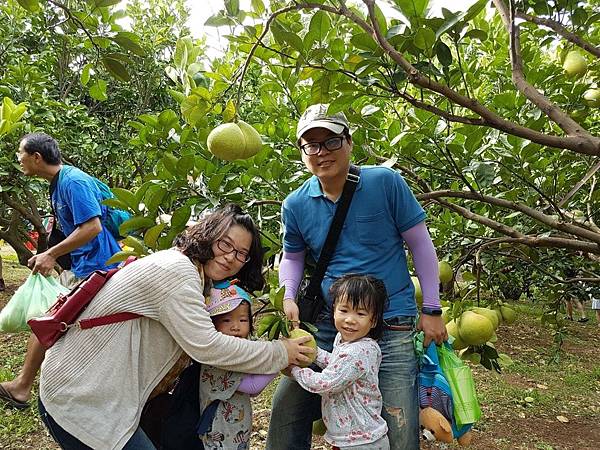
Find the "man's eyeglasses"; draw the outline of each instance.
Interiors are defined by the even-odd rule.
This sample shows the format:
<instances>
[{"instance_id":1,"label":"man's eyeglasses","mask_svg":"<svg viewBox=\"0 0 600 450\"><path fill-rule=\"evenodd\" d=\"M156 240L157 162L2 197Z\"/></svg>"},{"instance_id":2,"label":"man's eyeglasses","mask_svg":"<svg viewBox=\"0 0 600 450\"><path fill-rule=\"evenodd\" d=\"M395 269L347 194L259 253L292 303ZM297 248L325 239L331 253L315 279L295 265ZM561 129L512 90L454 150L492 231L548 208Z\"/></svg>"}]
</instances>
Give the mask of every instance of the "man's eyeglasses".
<instances>
[{"instance_id":1,"label":"man's eyeglasses","mask_svg":"<svg viewBox=\"0 0 600 450\"><path fill-rule=\"evenodd\" d=\"M228 242L224 240L218 239L216 242L217 247L222 251L227 254L234 252L234 255L237 261L244 263L246 263L250 260L250 256L247 252L240 250L236 249L233 245Z\"/></svg>"},{"instance_id":2,"label":"man's eyeglasses","mask_svg":"<svg viewBox=\"0 0 600 450\"><path fill-rule=\"evenodd\" d=\"M329 151L334 151L338 150L342 147L345 136L334 136L336 137L331 137L324 141L320 142L310 142L299 146L307 156L310 156L318 154L322 147Z\"/></svg>"}]
</instances>

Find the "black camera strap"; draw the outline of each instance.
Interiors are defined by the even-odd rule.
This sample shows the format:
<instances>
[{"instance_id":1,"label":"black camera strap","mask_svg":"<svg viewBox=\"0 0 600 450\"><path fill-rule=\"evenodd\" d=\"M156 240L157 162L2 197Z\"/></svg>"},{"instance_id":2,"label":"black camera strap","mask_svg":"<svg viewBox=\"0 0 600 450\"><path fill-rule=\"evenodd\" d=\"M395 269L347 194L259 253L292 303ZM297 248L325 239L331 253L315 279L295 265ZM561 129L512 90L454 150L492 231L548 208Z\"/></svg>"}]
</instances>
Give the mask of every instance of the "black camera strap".
<instances>
[{"instance_id":1,"label":"black camera strap","mask_svg":"<svg viewBox=\"0 0 600 450\"><path fill-rule=\"evenodd\" d=\"M324 244L321 252L314 272L310 278L310 282L306 290L306 295L311 298L316 298L319 292L328 265L333 255L353 196L360 179L360 168L351 164L341 196Z\"/></svg>"}]
</instances>

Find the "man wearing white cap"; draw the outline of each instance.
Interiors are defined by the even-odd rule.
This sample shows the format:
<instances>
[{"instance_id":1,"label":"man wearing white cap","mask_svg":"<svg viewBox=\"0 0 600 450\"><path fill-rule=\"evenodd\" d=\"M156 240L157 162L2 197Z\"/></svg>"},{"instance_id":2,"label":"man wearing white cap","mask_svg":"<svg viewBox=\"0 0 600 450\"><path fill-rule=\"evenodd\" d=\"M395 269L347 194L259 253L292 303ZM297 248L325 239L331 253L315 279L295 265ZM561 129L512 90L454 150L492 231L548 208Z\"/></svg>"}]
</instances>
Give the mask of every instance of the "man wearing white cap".
<instances>
[{"instance_id":1,"label":"man wearing white cap","mask_svg":"<svg viewBox=\"0 0 600 450\"><path fill-rule=\"evenodd\" d=\"M379 387L382 393L384 406L382 414L388 425L388 438L392 449L410 450L419 448L418 405L416 380L417 364L413 348L413 338L417 328L424 330L426 345L432 340L440 343L447 337L439 302L439 277L437 256L425 224L425 213L399 173L386 167L363 166L335 251L329 263L321 287L327 305L316 325L320 331L316 335L318 346L330 352L336 332L331 319L331 301L328 296L329 288L338 277L350 272L368 274L384 280L389 297L389 305L384 315L386 329L380 342L383 358L379 374ZM279 275L281 285L285 286L284 310L291 320L297 321L299 312L294 299L303 274L305 255L318 260L348 174L353 143L347 118L343 113L328 114L328 105L317 104L309 107L299 120L296 135L304 164L313 176L285 199L282 209L282 218L284 226L283 255ZM267 446L268 450L310 449L312 422L320 417L320 397L303 390L293 379L283 378L275 392ZM404 247L405 242L411 251L415 268L423 291L423 305L418 325L414 288L409 275ZM356 449L363 448L358 441Z\"/></svg>"}]
</instances>

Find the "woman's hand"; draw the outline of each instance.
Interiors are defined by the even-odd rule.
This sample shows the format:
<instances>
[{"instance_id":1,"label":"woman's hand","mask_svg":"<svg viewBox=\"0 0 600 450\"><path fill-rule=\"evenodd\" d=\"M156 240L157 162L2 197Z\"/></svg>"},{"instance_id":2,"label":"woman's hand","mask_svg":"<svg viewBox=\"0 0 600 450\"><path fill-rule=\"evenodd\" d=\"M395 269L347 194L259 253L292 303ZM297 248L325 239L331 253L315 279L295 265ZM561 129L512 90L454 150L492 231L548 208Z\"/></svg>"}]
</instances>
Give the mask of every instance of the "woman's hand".
<instances>
[{"instance_id":1,"label":"woman's hand","mask_svg":"<svg viewBox=\"0 0 600 450\"><path fill-rule=\"evenodd\" d=\"M293 329L298 328L299 326L299 309L296 303L293 299L289 298L285 298L283 301L283 306L284 312L289 320L291 324Z\"/></svg>"},{"instance_id":2,"label":"woman's hand","mask_svg":"<svg viewBox=\"0 0 600 450\"><path fill-rule=\"evenodd\" d=\"M299 365L302 363L309 363L313 360L305 355L314 355L315 351L311 348L302 344L309 342L312 338L312 336L304 336L299 338L291 339L282 339L282 342L284 345L288 354L288 365Z\"/></svg>"}]
</instances>

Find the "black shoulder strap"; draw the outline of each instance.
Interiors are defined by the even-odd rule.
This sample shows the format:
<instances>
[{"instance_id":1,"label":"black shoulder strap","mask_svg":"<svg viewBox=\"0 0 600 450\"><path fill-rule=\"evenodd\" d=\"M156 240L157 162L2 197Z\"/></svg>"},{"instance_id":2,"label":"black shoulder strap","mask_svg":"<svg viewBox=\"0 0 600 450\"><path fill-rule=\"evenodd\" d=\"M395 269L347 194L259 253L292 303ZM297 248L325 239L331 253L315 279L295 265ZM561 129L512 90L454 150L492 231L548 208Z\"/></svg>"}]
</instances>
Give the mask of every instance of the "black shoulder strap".
<instances>
[{"instance_id":1,"label":"black shoulder strap","mask_svg":"<svg viewBox=\"0 0 600 450\"><path fill-rule=\"evenodd\" d=\"M306 291L309 296L314 297L319 290L328 265L333 255L354 193L360 179L360 168L351 164L346 180L340 200L331 224L314 272L310 279L310 283Z\"/></svg>"}]
</instances>

